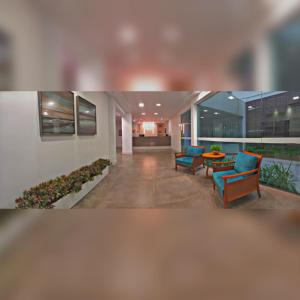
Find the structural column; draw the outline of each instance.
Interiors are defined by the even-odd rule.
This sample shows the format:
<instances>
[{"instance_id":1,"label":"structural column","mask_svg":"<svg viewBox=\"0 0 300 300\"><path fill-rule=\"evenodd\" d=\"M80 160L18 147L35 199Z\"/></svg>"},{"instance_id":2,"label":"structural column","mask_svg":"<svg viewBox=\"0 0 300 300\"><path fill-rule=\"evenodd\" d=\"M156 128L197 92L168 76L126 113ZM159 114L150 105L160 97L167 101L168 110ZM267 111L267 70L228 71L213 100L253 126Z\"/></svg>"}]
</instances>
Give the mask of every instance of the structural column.
<instances>
[{"instance_id":1,"label":"structural column","mask_svg":"<svg viewBox=\"0 0 300 300\"><path fill-rule=\"evenodd\" d=\"M109 98L109 122L109 153L112 164L116 164L117 162L116 143L116 123L115 119L116 113L116 109L115 102L111 99Z\"/></svg>"},{"instance_id":2,"label":"structural column","mask_svg":"<svg viewBox=\"0 0 300 300\"><path fill-rule=\"evenodd\" d=\"M198 145L198 142L197 137L198 139L197 132L197 126L198 122L197 115L197 105L193 103L191 105L191 145L196 146Z\"/></svg>"},{"instance_id":3,"label":"structural column","mask_svg":"<svg viewBox=\"0 0 300 300\"><path fill-rule=\"evenodd\" d=\"M132 154L132 115L129 113L125 113L123 117L122 118L122 153L125 154Z\"/></svg>"}]
</instances>

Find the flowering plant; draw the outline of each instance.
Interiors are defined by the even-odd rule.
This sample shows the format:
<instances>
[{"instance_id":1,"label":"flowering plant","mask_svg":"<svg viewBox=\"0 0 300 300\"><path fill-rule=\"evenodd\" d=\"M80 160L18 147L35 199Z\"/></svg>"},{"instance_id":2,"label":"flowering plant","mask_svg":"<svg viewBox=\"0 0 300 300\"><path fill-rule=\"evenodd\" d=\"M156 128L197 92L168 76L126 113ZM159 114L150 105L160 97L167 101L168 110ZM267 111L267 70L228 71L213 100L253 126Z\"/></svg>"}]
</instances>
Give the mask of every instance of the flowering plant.
<instances>
[{"instance_id":1,"label":"flowering plant","mask_svg":"<svg viewBox=\"0 0 300 300\"><path fill-rule=\"evenodd\" d=\"M73 192L78 193L82 189L82 185L87 182L93 180L95 176L101 175L104 169L111 164L109 160L103 159L99 159L90 165L82 167L78 170L74 171L67 176L64 175L51 180L40 184L28 190L24 191L22 197L16 199L16 208L53 208L53 203L54 203L63 197Z\"/></svg>"}]
</instances>

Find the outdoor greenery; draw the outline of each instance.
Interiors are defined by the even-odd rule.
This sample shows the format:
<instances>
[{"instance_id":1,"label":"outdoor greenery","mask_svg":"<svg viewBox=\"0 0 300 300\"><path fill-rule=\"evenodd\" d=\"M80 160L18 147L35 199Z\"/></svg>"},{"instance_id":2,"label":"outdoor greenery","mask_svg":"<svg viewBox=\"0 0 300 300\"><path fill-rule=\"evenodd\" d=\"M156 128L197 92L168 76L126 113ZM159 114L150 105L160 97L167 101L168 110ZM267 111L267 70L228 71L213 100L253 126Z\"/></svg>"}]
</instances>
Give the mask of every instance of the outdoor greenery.
<instances>
[{"instance_id":1,"label":"outdoor greenery","mask_svg":"<svg viewBox=\"0 0 300 300\"><path fill-rule=\"evenodd\" d=\"M290 160L294 160L299 161L300 159L300 149L299 145L282 145L262 144L247 144L246 146L246 150L254 153L261 154L265 157L273 158Z\"/></svg>"},{"instance_id":2,"label":"outdoor greenery","mask_svg":"<svg viewBox=\"0 0 300 300\"><path fill-rule=\"evenodd\" d=\"M111 164L109 160L103 159L99 159L90 165L82 167L78 170L74 171L67 176L63 175L52 180L42 183L37 186L23 192L23 197L16 199L16 208L53 208L53 203L54 203L65 196L73 192L78 193L82 189L82 185L87 182L93 180L95 176L101 175L104 169Z\"/></svg>"},{"instance_id":3,"label":"outdoor greenery","mask_svg":"<svg viewBox=\"0 0 300 300\"><path fill-rule=\"evenodd\" d=\"M297 193L297 191L295 183L295 177L291 170L291 162L288 168L284 167L282 163L272 163L274 164L263 166L261 169L261 174L260 179L261 183L284 190L289 192L296 193Z\"/></svg>"},{"instance_id":4,"label":"outdoor greenery","mask_svg":"<svg viewBox=\"0 0 300 300\"><path fill-rule=\"evenodd\" d=\"M212 152L215 151L221 152L222 151L222 147L219 145L211 145L210 149L211 149Z\"/></svg>"}]
</instances>

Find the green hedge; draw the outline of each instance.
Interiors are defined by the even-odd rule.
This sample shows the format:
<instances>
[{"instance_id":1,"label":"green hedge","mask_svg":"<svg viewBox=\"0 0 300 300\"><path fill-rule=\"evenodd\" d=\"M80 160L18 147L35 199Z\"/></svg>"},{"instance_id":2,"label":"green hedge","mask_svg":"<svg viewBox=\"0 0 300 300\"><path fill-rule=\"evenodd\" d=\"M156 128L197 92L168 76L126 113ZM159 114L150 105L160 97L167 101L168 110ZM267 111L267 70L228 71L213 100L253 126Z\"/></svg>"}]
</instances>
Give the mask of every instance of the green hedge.
<instances>
[{"instance_id":1,"label":"green hedge","mask_svg":"<svg viewBox=\"0 0 300 300\"><path fill-rule=\"evenodd\" d=\"M87 182L93 180L95 176L101 175L104 169L111 164L109 160L100 159L88 166L85 166L71 173L67 176L63 175L52 180L42 183L37 186L23 192L23 197L16 199L16 208L53 208L53 203L54 203L65 196L73 192L78 193L82 189L82 185Z\"/></svg>"}]
</instances>

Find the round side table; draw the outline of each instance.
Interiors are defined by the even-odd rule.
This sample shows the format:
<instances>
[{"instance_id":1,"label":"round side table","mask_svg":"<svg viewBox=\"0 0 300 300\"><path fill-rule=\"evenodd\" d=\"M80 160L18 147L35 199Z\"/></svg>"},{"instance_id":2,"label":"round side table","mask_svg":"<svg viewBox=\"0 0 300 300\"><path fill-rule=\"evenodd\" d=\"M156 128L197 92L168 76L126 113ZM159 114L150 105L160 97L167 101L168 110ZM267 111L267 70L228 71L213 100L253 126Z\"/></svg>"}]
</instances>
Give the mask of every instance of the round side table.
<instances>
[{"instance_id":1,"label":"round side table","mask_svg":"<svg viewBox=\"0 0 300 300\"><path fill-rule=\"evenodd\" d=\"M212 168L212 163L213 161L223 159L226 155L225 153L221 153L215 154L212 152L208 153L203 153L202 156L205 160L205 163L207 167L206 174L207 178L208 176L209 167L210 168Z\"/></svg>"}]
</instances>

